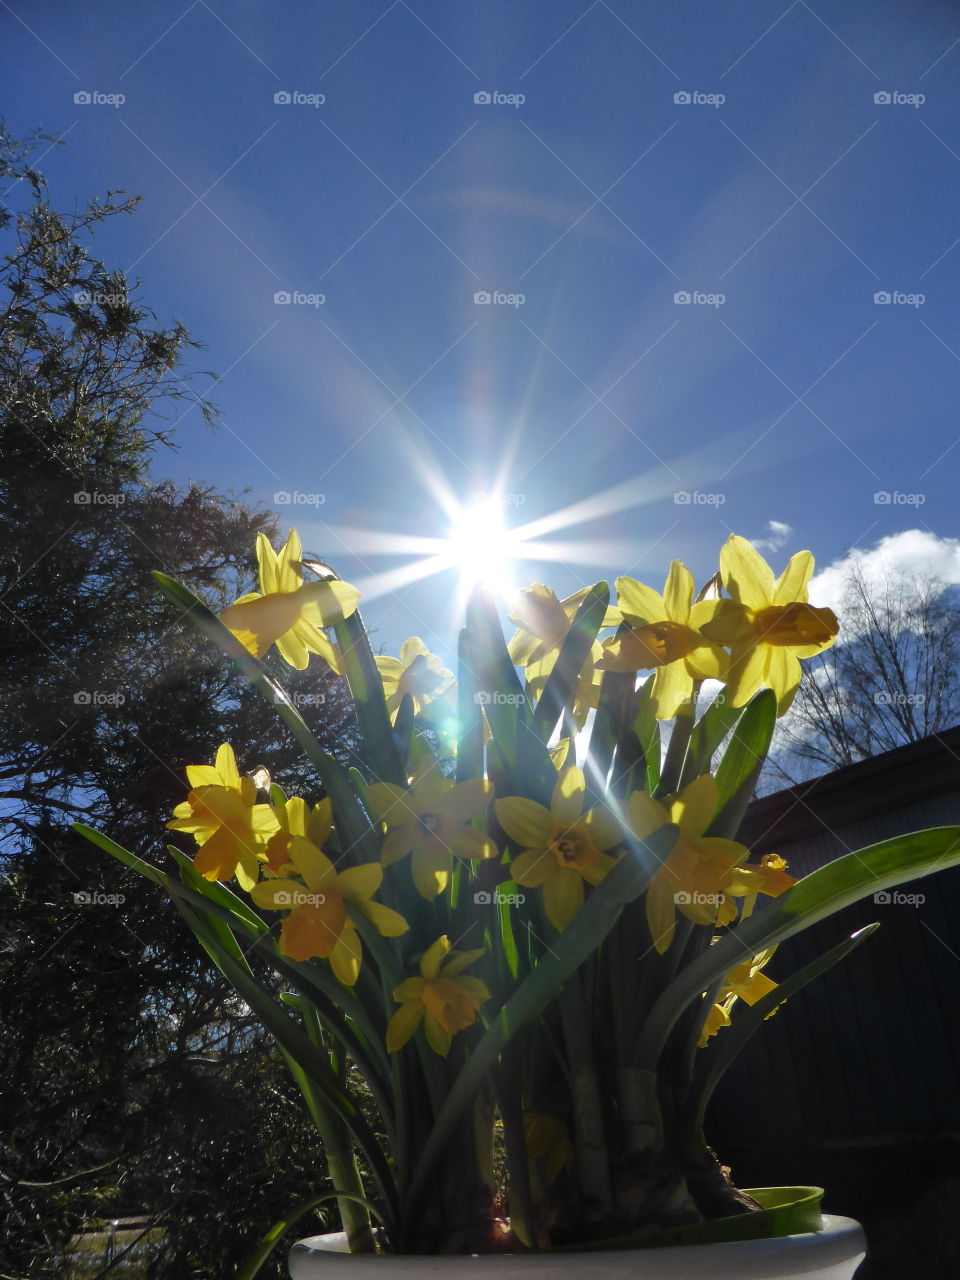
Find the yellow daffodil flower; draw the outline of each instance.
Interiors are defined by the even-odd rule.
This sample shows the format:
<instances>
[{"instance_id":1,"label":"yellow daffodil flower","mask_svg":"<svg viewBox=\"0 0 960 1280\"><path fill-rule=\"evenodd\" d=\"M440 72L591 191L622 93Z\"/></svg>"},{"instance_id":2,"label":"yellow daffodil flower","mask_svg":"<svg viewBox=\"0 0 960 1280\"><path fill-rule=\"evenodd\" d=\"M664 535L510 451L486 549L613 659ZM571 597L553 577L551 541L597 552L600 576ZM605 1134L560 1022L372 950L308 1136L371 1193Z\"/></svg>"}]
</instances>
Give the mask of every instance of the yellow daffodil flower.
<instances>
[{"instance_id":1,"label":"yellow daffodil flower","mask_svg":"<svg viewBox=\"0 0 960 1280\"><path fill-rule=\"evenodd\" d=\"M787 862L780 854L771 853L763 855L759 865L745 864L733 871L725 889L730 895L744 900L740 912L741 918L748 918L753 912L759 893L774 897L779 896L797 883L796 879L787 873Z\"/></svg>"},{"instance_id":2,"label":"yellow daffodil flower","mask_svg":"<svg viewBox=\"0 0 960 1280\"><path fill-rule=\"evenodd\" d=\"M389 713L394 720L403 698L408 693L412 696L414 713L419 715L424 708L452 688L455 682L452 672L444 668L439 658L430 652L419 637L410 637L401 646L399 659L387 656L376 656L375 661L380 672Z\"/></svg>"},{"instance_id":3,"label":"yellow daffodil flower","mask_svg":"<svg viewBox=\"0 0 960 1280\"><path fill-rule=\"evenodd\" d=\"M420 962L420 976L407 979L394 990L393 996L401 1004L388 1023L386 1040L388 1051L394 1053L404 1046L423 1021L428 1043L435 1052L444 1057L449 1053L453 1035L475 1024L478 1008L492 997L483 981L473 976L460 976L463 970L485 953L483 949L460 952L453 950L447 936L440 936L424 954Z\"/></svg>"},{"instance_id":4,"label":"yellow daffodil flower","mask_svg":"<svg viewBox=\"0 0 960 1280\"><path fill-rule=\"evenodd\" d=\"M663 595L629 577L617 578L618 604L624 620L632 629L624 635L603 642L603 655L597 664L603 670L626 672L655 668L651 704L657 719L672 719L683 704L690 702L695 680L724 679L728 659L724 650L701 633L700 626L714 616L717 604L713 601L693 602L695 586L692 574L680 561L671 561Z\"/></svg>"},{"instance_id":5,"label":"yellow daffodil flower","mask_svg":"<svg viewBox=\"0 0 960 1280\"><path fill-rule=\"evenodd\" d=\"M604 809L594 809L583 815L586 786L583 771L573 766L562 772L554 788L550 808L524 797L509 797L496 801L495 810L502 829L524 850L511 862L511 877L523 887L543 887L545 914L558 931L563 931L584 904L584 883L599 884L616 863L606 852L622 840L622 832L610 814Z\"/></svg>"},{"instance_id":6,"label":"yellow daffodil flower","mask_svg":"<svg viewBox=\"0 0 960 1280\"><path fill-rule=\"evenodd\" d=\"M666 806L644 792L635 792L629 798L626 809L626 823L638 839L644 839L668 822L679 826L679 835L673 849L648 886L645 894L647 920L654 946L661 955L668 949L675 933L675 911L677 907L690 920L703 925L726 924L736 916L736 909L724 889L731 871L748 857L750 850L735 841L703 835L715 816L718 801L716 780L708 774L693 780Z\"/></svg>"},{"instance_id":7,"label":"yellow daffodil flower","mask_svg":"<svg viewBox=\"0 0 960 1280\"><path fill-rule=\"evenodd\" d=\"M509 655L515 665L527 668L527 679L532 682L549 675L579 607L590 589L585 588L561 601L551 589L539 582L520 592L510 619L519 628L508 644ZM607 609L602 625L606 627L618 625L621 619L618 609L612 607ZM600 643L594 642L590 657L594 662L601 654Z\"/></svg>"},{"instance_id":8,"label":"yellow daffodil flower","mask_svg":"<svg viewBox=\"0 0 960 1280\"><path fill-rule=\"evenodd\" d=\"M251 891L252 900L262 909L288 912L281 928L280 951L296 960L304 961L312 957L329 958L334 974L344 985L353 985L358 977L362 959L362 946L360 937L347 911L347 903L353 904L384 937L398 937L407 931L408 925L401 915L384 905L370 900L382 881L382 867L377 862L353 866L338 872L326 854L311 840L299 835L292 835L286 853L289 861L282 876L261 880ZM325 839L329 836L329 814L326 810L317 824Z\"/></svg>"},{"instance_id":9,"label":"yellow daffodil flower","mask_svg":"<svg viewBox=\"0 0 960 1280\"><path fill-rule=\"evenodd\" d=\"M411 853L413 879L419 893L428 900L435 898L447 886L454 856L475 861L497 856L497 848L487 836L471 828L467 823L487 809L493 795L492 783L480 777L459 783L443 777L435 758L426 755L418 764L410 791L390 783L374 783L367 788L367 804L376 820L387 825L382 854L383 866L391 865Z\"/></svg>"},{"instance_id":10,"label":"yellow daffodil flower","mask_svg":"<svg viewBox=\"0 0 960 1280\"><path fill-rule=\"evenodd\" d=\"M808 603L808 584L815 563L809 550L794 554L776 581L771 568L747 540L732 534L721 549L720 562L723 584L733 599L716 602L714 617L702 625L702 632L713 641L732 650L725 694L733 706L743 706L762 685L774 690L778 703L779 716L790 707L801 677L800 660L826 651L834 642L840 626L832 609L814 607Z\"/></svg>"},{"instance_id":11,"label":"yellow daffodil flower","mask_svg":"<svg viewBox=\"0 0 960 1280\"><path fill-rule=\"evenodd\" d=\"M571 717L577 729L583 729L591 709L596 709L598 704L602 674L589 658L582 668L575 687L571 711ZM529 695L533 699L539 699L548 678L548 672L532 678L530 674L532 667L527 669Z\"/></svg>"},{"instance_id":12,"label":"yellow daffodil flower","mask_svg":"<svg viewBox=\"0 0 960 1280\"><path fill-rule=\"evenodd\" d=\"M206 879L226 881L235 876L243 889L250 890L258 880L261 856L269 839L280 825L270 804L256 804L257 787L252 778L240 775L232 748L226 743L218 749L215 766L188 766L186 772L191 788L188 799L175 808L173 820L166 824L167 829L192 833L199 847L194 859L195 870Z\"/></svg>"},{"instance_id":13,"label":"yellow daffodil flower","mask_svg":"<svg viewBox=\"0 0 960 1280\"><path fill-rule=\"evenodd\" d=\"M704 1047L710 1037L723 1027L731 1024L732 1009L739 998L749 1005L753 1005L777 988L778 984L761 972L776 951L775 947L763 951L734 968L727 974L717 1000L709 1012L699 1042L699 1047ZM771 1018L782 1007L778 1004L765 1018Z\"/></svg>"},{"instance_id":14,"label":"yellow daffodil flower","mask_svg":"<svg viewBox=\"0 0 960 1280\"><path fill-rule=\"evenodd\" d=\"M322 629L351 615L356 609L360 594L356 588L345 582L303 581L301 544L296 530L291 530L283 549L277 554L264 534L259 532L257 539L260 591L243 595L222 614L221 621L247 650L260 659L275 643L283 658L293 667L300 670L307 668L310 652L323 657L335 672L341 673L340 659Z\"/></svg>"}]
</instances>

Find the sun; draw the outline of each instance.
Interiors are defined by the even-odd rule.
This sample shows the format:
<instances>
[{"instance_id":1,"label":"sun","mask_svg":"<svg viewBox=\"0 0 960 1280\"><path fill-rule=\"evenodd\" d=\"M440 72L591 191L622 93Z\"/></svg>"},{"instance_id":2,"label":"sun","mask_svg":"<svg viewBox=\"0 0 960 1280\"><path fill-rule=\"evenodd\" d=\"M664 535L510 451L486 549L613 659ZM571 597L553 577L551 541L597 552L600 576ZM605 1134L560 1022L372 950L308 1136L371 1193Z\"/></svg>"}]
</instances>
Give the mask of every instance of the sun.
<instances>
[{"instance_id":1,"label":"sun","mask_svg":"<svg viewBox=\"0 0 960 1280\"><path fill-rule=\"evenodd\" d=\"M461 589L467 592L481 584L502 595L510 595L514 589L512 568L520 548L520 539L506 527L502 506L494 497L487 497L470 506L454 511L445 541L445 554L451 566L459 571Z\"/></svg>"}]
</instances>

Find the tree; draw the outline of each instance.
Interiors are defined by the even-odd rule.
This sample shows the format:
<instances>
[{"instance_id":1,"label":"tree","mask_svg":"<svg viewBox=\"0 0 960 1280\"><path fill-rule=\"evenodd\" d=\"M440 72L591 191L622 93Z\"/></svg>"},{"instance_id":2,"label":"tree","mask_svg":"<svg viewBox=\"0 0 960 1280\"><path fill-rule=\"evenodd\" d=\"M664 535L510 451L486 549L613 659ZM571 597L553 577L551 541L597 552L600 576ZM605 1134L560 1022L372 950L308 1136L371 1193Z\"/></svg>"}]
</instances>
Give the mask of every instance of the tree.
<instances>
[{"instance_id":1,"label":"tree","mask_svg":"<svg viewBox=\"0 0 960 1280\"><path fill-rule=\"evenodd\" d=\"M133 875L123 875L67 827L79 817L150 859L164 859L164 823L185 793L184 765L211 760L220 741L232 741L244 768L263 764L290 789L317 798L302 758L272 712L157 592L149 571L159 568L186 582L216 610L254 585L254 535L276 535L272 514L206 488L153 480L148 468L159 447L171 443L165 412L190 405L213 425L217 414L181 370L195 343L180 322L165 327L134 297L138 287L88 253L88 237L105 219L133 212L138 201L113 193L68 216L51 208L44 179L27 164L29 150L0 129L0 180L26 196L20 211L0 207L0 668L0 1166L0 1194L5 1222L0 1271L13 1276L61 1276L65 1241L82 1223L108 1214L147 1211L168 1226L168 1247L157 1274L224 1275L251 1242L250 1202L270 1220L303 1194L304 1181L320 1164L275 1051L204 960L179 918ZM343 682L313 670L282 677L325 748L349 756L354 733Z\"/></svg>"},{"instance_id":2,"label":"tree","mask_svg":"<svg viewBox=\"0 0 960 1280\"><path fill-rule=\"evenodd\" d=\"M842 625L836 646L807 663L793 707L780 723L774 745L777 759L767 778L785 778L791 782L844 766L921 739L960 722L960 600L956 591L932 576L890 572L879 581L868 580L860 565L854 564L847 576L838 613Z\"/></svg>"}]
</instances>

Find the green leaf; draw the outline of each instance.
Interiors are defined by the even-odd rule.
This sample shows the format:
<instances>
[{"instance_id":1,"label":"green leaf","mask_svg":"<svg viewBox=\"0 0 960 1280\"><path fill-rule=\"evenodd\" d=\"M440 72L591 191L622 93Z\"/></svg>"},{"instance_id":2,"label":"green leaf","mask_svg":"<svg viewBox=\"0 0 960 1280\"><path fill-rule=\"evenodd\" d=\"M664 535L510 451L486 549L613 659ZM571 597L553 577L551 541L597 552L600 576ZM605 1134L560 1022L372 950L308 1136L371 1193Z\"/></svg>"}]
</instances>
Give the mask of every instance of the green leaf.
<instances>
[{"instance_id":1,"label":"green leaf","mask_svg":"<svg viewBox=\"0 0 960 1280\"><path fill-rule=\"evenodd\" d=\"M555 663L545 683L533 716L533 726L544 742L548 739L567 708L572 708L581 671L589 655L609 605L609 587L604 581L593 586L581 602L561 646Z\"/></svg>"},{"instance_id":2,"label":"green leaf","mask_svg":"<svg viewBox=\"0 0 960 1280\"><path fill-rule=\"evenodd\" d=\"M755 955L872 894L960 863L960 826L947 826L902 835L843 856L810 873L780 897L772 900L733 928L689 964L661 994L642 1027L636 1056L639 1067L655 1071L668 1035L687 1007L748 955Z\"/></svg>"},{"instance_id":3,"label":"green leaf","mask_svg":"<svg viewBox=\"0 0 960 1280\"><path fill-rule=\"evenodd\" d=\"M353 1098L342 1088L325 1055L318 1050L248 971L234 960L232 955L218 944L215 932L191 904L184 889L173 884L172 897L177 907L231 985L273 1036L283 1051L306 1076L350 1131L369 1165L386 1203L396 1210L396 1190L391 1171L377 1138Z\"/></svg>"},{"instance_id":4,"label":"green leaf","mask_svg":"<svg viewBox=\"0 0 960 1280\"><path fill-rule=\"evenodd\" d=\"M678 828L671 824L657 830L644 842L630 840L627 853L591 893L584 906L503 1006L472 1051L450 1090L422 1152L404 1210L406 1218L414 1215L436 1164L453 1133L456 1124L506 1044L550 1003L570 976L596 951L618 920L625 906L642 893L671 851L678 835Z\"/></svg>"},{"instance_id":5,"label":"green leaf","mask_svg":"<svg viewBox=\"0 0 960 1280\"><path fill-rule=\"evenodd\" d=\"M737 830L753 794L757 778L766 759L777 718L777 700L771 689L763 689L751 700L739 718L715 775L718 789L718 813L708 831L708 835L732 838Z\"/></svg>"},{"instance_id":6,"label":"green leaf","mask_svg":"<svg viewBox=\"0 0 960 1280\"><path fill-rule=\"evenodd\" d=\"M263 1265L286 1233L307 1213L320 1204L333 1200L348 1200L360 1204L383 1224L384 1218L377 1206L364 1197L343 1191L334 1191L311 1197L303 1201L272 1226L259 1243L254 1252L241 1267L235 1280L254 1280Z\"/></svg>"},{"instance_id":7,"label":"green leaf","mask_svg":"<svg viewBox=\"0 0 960 1280\"><path fill-rule=\"evenodd\" d=\"M782 981L753 1005L739 1010L730 1027L721 1029L711 1043L700 1051L693 1080L684 1100L684 1111L688 1113L690 1126L698 1132L702 1129L706 1108L718 1083L739 1053L765 1020L785 1001L839 962L876 931L879 925L874 923L857 930L849 937Z\"/></svg>"},{"instance_id":8,"label":"green leaf","mask_svg":"<svg viewBox=\"0 0 960 1280\"><path fill-rule=\"evenodd\" d=\"M688 746L680 782L681 789L689 782L710 770L713 755L723 740L734 727L745 711L745 707L732 707L723 688L695 725Z\"/></svg>"},{"instance_id":9,"label":"green leaf","mask_svg":"<svg viewBox=\"0 0 960 1280\"><path fill-rule=\"evenodd\" d=\"M358 726L374 773L378 780L405 786L404 762L394 737L394 729L389 716L380 675L359 610L348 617L334 624L334 632L341 652L344 671L352 693ZM323 580L336 581L333 577Z\"/></svg>"}]
</instances>

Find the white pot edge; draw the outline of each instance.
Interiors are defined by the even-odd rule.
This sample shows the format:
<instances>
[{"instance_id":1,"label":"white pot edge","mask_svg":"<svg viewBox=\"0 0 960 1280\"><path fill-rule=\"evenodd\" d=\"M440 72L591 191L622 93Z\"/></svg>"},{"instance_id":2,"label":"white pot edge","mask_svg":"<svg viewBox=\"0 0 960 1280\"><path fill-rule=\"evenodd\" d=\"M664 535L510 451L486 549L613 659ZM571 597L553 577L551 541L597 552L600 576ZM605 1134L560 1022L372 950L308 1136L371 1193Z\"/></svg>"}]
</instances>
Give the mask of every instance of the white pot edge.
<instances>
[{"instance_id":1,"label":"white pot edge","mask_svg":"<svg viewBox=\"0 0 960 1280\"><path fill-rule=\"evenodd\" d=\"M479 1277L497 1276L499 1280L539 1280L551 1275L582 1275L609 1280L621 1276L642 1280L649 1270L649 1280L761 1280L851 1280L867 1246L862 1228L853 1219L823 1214L821 1231L770 1239L637 1250L619 1250L549 1256L549 1268L544 1266L547 1256L532 1254L466 1255L449 1256L389 1255L389 1259L348 1253L345 1233L312 1236L294 1243L287 1259L291 1280L320 1280L333 1274L332 1264L339 1263L339 1271L358 1280L405 1276L461 1277L466 1271Z\"/></svg>"}]
</instances>

